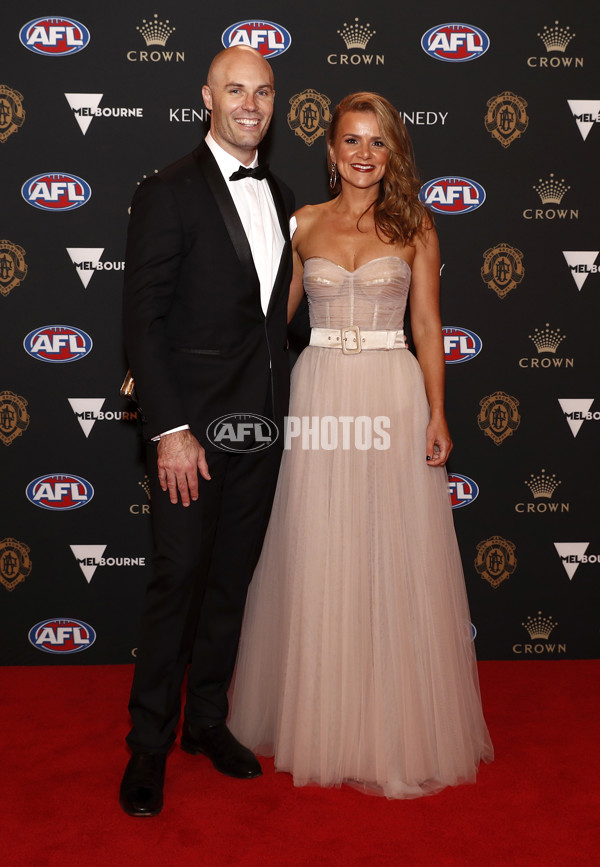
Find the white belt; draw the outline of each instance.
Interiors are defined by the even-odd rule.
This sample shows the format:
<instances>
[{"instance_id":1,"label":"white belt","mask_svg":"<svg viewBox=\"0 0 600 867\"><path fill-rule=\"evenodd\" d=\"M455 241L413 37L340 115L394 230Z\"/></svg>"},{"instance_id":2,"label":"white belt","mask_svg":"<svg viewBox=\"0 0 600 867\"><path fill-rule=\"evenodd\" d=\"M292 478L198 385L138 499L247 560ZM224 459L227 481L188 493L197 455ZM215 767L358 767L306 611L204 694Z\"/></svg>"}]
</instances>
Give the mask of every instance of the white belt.
<instances>
[{"instance_id":1,"label":"white belt","mask_svg":"<svg viewBox=\"0 0 600 867\"><path fill-rule=\"evenodd\" d=\"M361 330L359 326L353 325L338 329L318 328L311 328L310 346L341 349L343 354L357 354L364 350L381 350L402 349L407 348L403 330Z\"/></svg>"}]
</instances>

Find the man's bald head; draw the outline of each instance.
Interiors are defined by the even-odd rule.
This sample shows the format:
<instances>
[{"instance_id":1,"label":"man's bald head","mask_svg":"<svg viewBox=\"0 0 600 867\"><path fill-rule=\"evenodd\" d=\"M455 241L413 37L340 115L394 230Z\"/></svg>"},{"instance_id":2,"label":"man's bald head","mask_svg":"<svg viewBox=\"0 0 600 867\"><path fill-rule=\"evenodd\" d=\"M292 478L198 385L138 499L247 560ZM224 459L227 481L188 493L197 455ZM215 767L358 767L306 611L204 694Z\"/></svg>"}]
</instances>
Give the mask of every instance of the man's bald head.
<instances>
[{"instance_id":1,"label":"man's bald head","mask_svg":"<svg viewBox=\"0 0 600 867\"><path fill-rule=\"evenodd\" d=\"M206 107L211 113L211 133L216 143L247 166L253 161L258 145L265 135L272 117L274 96L274 81L271 67L258 51L248 46L234 46L221 51L213 60L208 71L207 82L201 90Z\"/></svg>"},{"instance_id":2,"label":"man's bald head","mask_svg":"<svg viewBox=\"0 0 600 867\"><path fill-rule=\"evenodd\" d=\"M242 62L253 63L264 70L265 80L273 86L274 82L273 72L270 65L260 53L260 52L250 46L242 45L237 45L222 50L214 57L210 65L207 75L207 84L209 88L216 86L218 80L223 74L227 75L227 71L230 66L238 60Z\"/></svg>"}]
</instances>

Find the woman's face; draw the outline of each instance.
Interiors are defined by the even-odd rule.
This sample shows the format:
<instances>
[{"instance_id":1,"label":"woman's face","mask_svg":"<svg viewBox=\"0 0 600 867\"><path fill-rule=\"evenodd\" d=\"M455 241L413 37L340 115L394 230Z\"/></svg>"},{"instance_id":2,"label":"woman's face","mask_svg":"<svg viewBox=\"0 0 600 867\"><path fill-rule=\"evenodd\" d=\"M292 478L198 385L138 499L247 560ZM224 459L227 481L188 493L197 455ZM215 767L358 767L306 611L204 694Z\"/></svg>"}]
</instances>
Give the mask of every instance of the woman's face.
<instances>
[{"instance_id":1,"label":"woman's face","mask_svg":"<svg viewBox=\"0 0 600 867\"><path fill-rule=\"evenodd\" d=\"M338 175L345 181L353 186L365 189L378 184L384 176L388 157L388 151L381 138L379 126L376 115L372 112L346 112L339 120L335 142L330 149L330 158L337 166Z\"/></svg>"}]
</instances>

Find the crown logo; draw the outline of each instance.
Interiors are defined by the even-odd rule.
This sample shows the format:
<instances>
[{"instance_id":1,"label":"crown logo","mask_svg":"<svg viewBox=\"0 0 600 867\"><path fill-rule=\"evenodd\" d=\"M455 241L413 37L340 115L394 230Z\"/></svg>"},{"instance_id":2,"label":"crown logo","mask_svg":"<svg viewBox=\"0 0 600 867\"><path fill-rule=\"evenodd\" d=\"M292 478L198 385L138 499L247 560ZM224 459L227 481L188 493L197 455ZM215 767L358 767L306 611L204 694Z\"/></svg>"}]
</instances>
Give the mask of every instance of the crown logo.
<instances>
[{"instance_id":1,"label":"crown logo","mask_svg":"<svg viewBox=\"0 0 600 867\"><path fill-rule=\"evenodd\" d=\"M532 639L548 639L551 633L558 623L554 622L551 617L544 617L540 610L536 617L529 616L526 621L522 622L522 626L527 630Z\"/></svg>"},{"instance_id":2,"label":"crown logo","mask_svg":"<svg viewBox=\"0 0 600 867\"><path fill-rule=\"evenodd\" d=\"M151 499L151 495L149 483L149 478L146 474L143 481L139 481L138 484L144 491L149 501Z\"/></svg>"},{"instance_id":3,"label":"crown logo","mask_svg":"<svg viewBox=\"0 0 600 867\"><path fill-rule=\"evenodd\" d=\"M546 322L544 329L535 328L533 334L528 335L535 345L538 353L544 352L555 353L561 342L565 339L566 335L560 333L560 329L551 329Z\"/></svg>"},{"instance_id":4,"label":"crown logo","mask_svg":"<svg viewBox=\"0 0 600 867\"><path fill-rule=\"evenodd\" d=\"M534 498L545 498L550 499L556 489L562 482L556 478L556 474L548 475L543 468L539 474L531 473L529 481L524 482L530 489Z\"/></svg>"},{"instance_id":5,"label":"crown logo","mask_svg":"<svg viewBox=\"0 0 600 867\"><path fill-rule=\"evenodd\" d=\"M539 179L539 183L536 187L534 183L533 188L538 194L543 204L547 204L551 203L560 204L566 192L572 187L565 183L564 177L560 181L554 178L554 173L550 173L548 180Z\"/></svg>"},{"instance_id":6,"label":"crown logo","mask_svg":"<svg viewBox=\"0 0 600 867\"><path fill-rule=\"evenodd\" d=\"M142 179L137 181L136 184L139 187L143 180L145 180L148 176L144 174L142 177ZM131 204L128 208L128 214L131 214ZM159 170L155 169L153 174L157 174Z\"/></svg>"},{"instance_id":7,"label":"crown logo","mask_svg":"<svg viewBox=\"0 0 600 867\"><path fill-rule=\"evenodd\" d=\"M576 34L571 34L569 26L561 27L557 20L552 27L544 26L543 32L537 34L543 42L547 51L558 51L564 53L566 48L571 40Z\"/></svg>"},{"instance_id":8,"label":"crown logo","mask_svg":"<svg viewBox=\"0 0 600 867\"><path fill-rule=\"evenodd\" d=\"M370 24L363 25L359 23L359 18L354 18L355 23L350 25L345 22L342 29L337 31L344 41L347 49L365 49L369 40L377 32L369 30Z\"/></svg>"},{"instance_id":9,"label":"crown logo","mask_svg":"<svg viewBox=\"0 0 600 867\"><path fill-rule=\"evenodd\" d=\"M168 39L176 28L170 27L168 18L165 22L158 20L158 14L154 13L154 20L150 21L144 19L141 26L136 27L144 39L147 46L154 45L158 45L165 46Z\"/></svg>"},{"instance_id":10,"label":"crown logo","mask_svg":"<svg viewBox=\"0 0 600 867\"><path fill-rule=\"evenodd\" d=\"M148 175L144 174L143 173L142 180L136 182L137 184L139 187L143 180L147 179ZM153 173L153 174L157 174L159 170L157 169L155 169Z\"/></svg>"}]
</instances>

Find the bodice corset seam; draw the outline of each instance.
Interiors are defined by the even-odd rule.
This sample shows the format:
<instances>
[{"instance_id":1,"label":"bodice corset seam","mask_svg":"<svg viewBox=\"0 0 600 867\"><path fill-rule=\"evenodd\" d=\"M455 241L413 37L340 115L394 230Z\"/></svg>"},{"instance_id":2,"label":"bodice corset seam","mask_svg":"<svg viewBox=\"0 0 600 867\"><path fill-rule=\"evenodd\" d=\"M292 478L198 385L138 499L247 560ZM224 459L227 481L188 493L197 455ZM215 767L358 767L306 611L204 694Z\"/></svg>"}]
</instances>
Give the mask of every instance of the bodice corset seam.
<instances>
[{"instance_id":1,"label":"bodice corset seam","mask_svg":"<svg viewBox=\"0 0 600 867\"><path fill-rule=\"evenodd\" d=\"M406 260L397 256L387 256L370 260L353 271L349 271L326 257L310 257L305 260L304 284L309 304L311 326L335 328L356 324L365 329L374 330L393 330L402 328L412 269Z\"/></svg>"}]
</instances>

